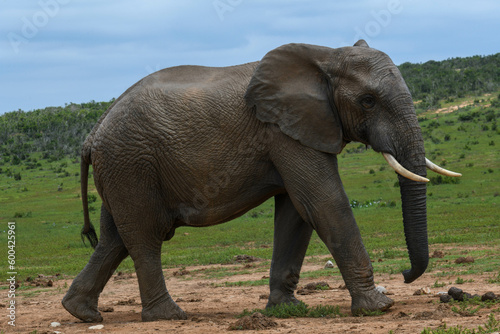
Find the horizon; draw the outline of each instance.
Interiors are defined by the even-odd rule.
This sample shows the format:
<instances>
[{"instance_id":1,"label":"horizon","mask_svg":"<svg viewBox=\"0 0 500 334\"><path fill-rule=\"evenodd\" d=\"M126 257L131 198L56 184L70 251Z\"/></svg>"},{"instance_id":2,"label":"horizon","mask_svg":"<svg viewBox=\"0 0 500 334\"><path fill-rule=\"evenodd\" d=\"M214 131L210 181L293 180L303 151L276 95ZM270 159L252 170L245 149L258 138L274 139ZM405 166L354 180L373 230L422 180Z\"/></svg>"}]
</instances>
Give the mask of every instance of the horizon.
<instances>
[{"instance_id":1,"label":"horizon","mask_svg":"<svg viewBox=\"0 0 500 334\"><path fill-rule=\"evenodd\" d=\"M21 112L32 112L38 110L44 110L50 108L63 108L72 105L80 105L88 103L106 103L111 102L119 97L119 96L125 92L125 91L118 96L112 97L108 100L102 100L98 101L94 99L91 99L87 101L73 102L65 102L60 105L53 105L43 106L36 108L28 110L19 109L17 110L12 110L4 112L0 112L0 116L7 113L23 111ZM483 57L493 56L500 53L496 53L488 55L475 55L464 57L450 57L446 59L442 60L430 60L422 62L414 63L409 62L405 62L396 65L399 66L405 63L410 63L414 65L421 65L433 61L437 62L441 62L454 59L463 59L467 58L480 57L485 58ZM131 87L135 82L130 84ZM176 66L178 65L173 65ZM219 66L214 66L217 67ZM163 69L158 69L161 70Z\"/></svg>"}]
</instances>

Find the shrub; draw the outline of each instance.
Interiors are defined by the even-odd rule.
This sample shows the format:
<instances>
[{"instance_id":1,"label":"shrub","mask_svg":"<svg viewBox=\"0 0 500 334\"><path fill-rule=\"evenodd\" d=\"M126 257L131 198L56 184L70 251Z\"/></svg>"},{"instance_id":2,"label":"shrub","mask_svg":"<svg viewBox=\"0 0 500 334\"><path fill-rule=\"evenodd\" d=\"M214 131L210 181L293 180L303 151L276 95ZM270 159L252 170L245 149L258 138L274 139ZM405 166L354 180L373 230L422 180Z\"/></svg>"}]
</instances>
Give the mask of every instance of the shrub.
<instances>
[{"instance_id":1,"label":"shrub","mask_svg":"<svg viewBox=\"0 0 500 334\"><path fill-rule=\"evenodd\" d=\"M449 184L456 184L460 183L460 179L447 176L443 176L439 175L430 178L430 182L432 185Z\"/></svg>"},{"instance_id":2,"label":"shrub","mask_svg":"<svg viewBox=\"0 0 500 334\"><path fill-rule=\"evenodd\" d=\"M89 194L87 195L88 201L88 203L92 203L96 202L97 198L98 197L94 194Z\"/></svg>"}]
</instances>

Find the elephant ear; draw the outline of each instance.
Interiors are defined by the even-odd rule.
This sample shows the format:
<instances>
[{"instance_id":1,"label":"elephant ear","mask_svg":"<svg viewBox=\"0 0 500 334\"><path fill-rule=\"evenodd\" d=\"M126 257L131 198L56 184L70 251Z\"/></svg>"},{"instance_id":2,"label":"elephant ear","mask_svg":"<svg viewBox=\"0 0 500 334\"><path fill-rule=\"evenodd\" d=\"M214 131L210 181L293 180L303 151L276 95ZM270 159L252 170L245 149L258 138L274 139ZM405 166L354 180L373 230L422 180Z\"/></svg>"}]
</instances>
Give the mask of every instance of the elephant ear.
<instances>
[{"instance_id":1,"label":"elephant ear","mask_svg":"<svg viewBox=\"0 0 500 334\"><path fill-rule=\"evenodd\" d=\"M339 154L346 144L343 140L341 124L333 101L332 78L321 67L331 62L333 49L323 47L301 44L287 44L271 51L261 60L252 77L246 92L245 99L250 106L255 106L256 116L260 121L277 124L283 133L307 146L323 152Z\"/></svg>"}]
</instances>

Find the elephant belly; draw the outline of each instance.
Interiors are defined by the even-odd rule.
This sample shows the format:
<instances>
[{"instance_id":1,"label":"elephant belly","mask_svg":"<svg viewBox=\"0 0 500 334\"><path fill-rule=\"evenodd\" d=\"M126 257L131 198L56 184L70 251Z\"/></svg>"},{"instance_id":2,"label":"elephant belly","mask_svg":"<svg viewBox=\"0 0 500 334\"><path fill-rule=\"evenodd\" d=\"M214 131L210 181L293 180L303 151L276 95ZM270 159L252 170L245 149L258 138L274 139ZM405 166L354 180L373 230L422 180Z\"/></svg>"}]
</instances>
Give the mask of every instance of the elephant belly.
<instances>
[{"instance_id":1,"label":"elephant belly","mask_svg":"<svg viewBox=\"0 0 500 334\"><path fill-rule=\"evenodd\" d=\"M181 226L209 226L226 222L240 216L249 210L257 206L269 198L285 191L280 178L277 174L272 171L258 175L253 175L243 180L239 176L231 175L223 171L218 171L208 178L206 182L201 182L189 189L184 190L191 195L175 202L177 202L174 209L177 213L176 225Z\"/></svg>"}]
</instances>

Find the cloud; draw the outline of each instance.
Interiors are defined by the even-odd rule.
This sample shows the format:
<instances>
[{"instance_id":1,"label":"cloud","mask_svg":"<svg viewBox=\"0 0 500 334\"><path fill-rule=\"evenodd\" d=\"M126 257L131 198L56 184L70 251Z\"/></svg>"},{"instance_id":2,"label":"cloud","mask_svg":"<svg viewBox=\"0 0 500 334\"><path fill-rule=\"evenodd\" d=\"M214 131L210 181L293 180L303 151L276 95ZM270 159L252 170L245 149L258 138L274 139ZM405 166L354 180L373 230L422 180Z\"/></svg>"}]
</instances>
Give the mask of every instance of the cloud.
<instances>
[{"instance_id":1,"label":"cloud","mask_svg":"<svg viewBox=\"0 0 500 334\"><path fill-rule=\"evenodd\" d=\"M219 66L231 65L258 60L274 47L291 42L301 42L334 47L352 45L357 38L368 38L371 46L386 52L397 63L408 61L416 62L477 54L489 54L498 52L496 31L500 28L496 15L500 10L500 3L495 0L481 0L474 2L458 0L451 4L431 0L356 0L352 1L296 0L203 0L165 1L161 0L139 1L125 0L117 1L79 0L0 1L0 51L0 113L11 110L40 108L50 105L62 105L66 102L84 102L90 100L108 100L119 95L129 86L152 71L169 66L188 64ZM16 44L10 37L15 35L21 38Z\"/></svg>"}]
</instances>

